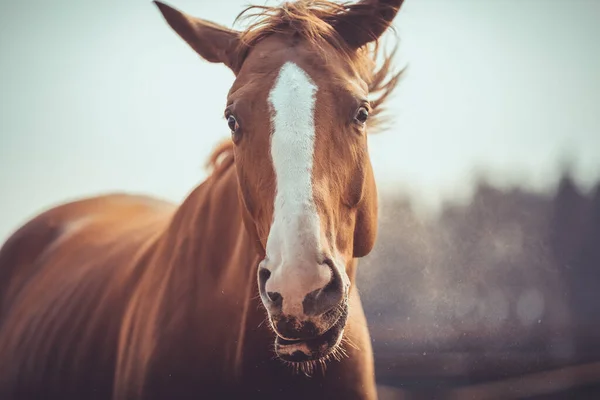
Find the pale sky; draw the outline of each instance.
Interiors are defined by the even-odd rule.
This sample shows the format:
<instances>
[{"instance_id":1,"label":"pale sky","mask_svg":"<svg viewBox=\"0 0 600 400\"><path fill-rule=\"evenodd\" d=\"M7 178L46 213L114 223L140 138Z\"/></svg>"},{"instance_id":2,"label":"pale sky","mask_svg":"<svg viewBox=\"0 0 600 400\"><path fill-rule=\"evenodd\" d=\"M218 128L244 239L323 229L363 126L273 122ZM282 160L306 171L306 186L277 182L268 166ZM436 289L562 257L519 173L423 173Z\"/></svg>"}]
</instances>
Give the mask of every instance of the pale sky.
<instances>
[{"instance_id":1,"label":"pale sky","mask_svg":"<svg viewBox=\"0 0 600 400\"><path fill-rule=\"evenodd\" d=\"M73 198L115 191L145 193L180 202L205 176L202 166L214 145L229 134L221 112L234 75L221 65L204 62L171 31L151 2L145 0L0 0L0 241L31 216L48 207ZM381 191L410 188L425 204L436 205L442 196L462 196L475 169L490 168L502 182L522 182L537 188L547 188L555 181L559 163L567 156L574 160L576 174L587 186L599 177L600 163L600 0L407 0L395 24L402 41L402 60L410 64L407 76L388 108L397 116L394 128L370 139L371 156ZM169 0L169 4L197 16L229 26L248 1Z\"/></svg>"}]
</instances>

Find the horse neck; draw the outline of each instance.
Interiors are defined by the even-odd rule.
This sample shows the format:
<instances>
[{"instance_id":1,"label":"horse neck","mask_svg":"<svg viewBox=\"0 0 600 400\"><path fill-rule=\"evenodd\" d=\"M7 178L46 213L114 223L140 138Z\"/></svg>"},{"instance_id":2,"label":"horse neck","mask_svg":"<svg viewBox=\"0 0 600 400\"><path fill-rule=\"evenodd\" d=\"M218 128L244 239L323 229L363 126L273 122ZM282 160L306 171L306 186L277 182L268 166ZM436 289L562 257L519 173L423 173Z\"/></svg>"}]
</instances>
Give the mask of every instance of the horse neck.
<instances>
[{"instance_id":1,"label":"horse neck","mask_svg":"<svg viewBox=\"0 0 600 400\"><path fill-rule=\"evenodd\" d=\"M134 301L135 319L142 320L139 330L132 325L133 337L147 340L132 340L129 359L142 357L146 348L154 348L155 357L162 361L153 362L159 368L208 370L224 372L229 376L240 375L244 350L245 336L249 326L257 326L265 318L258 304L256 273L259 258L243 225L241 206L239 202L235 168L231 166L218 174L214 174L192 192L175 213L169 227L157 244L154 255L138 288L139 292ZM150 328L144 332L143 327Z\"/></svg>"},{"instance_id":2,"label":"horse neck","mask_svg":"<svg viewBox=\"0 0 600 400\"><path fill-rule=\"evenodd\" d=\"M235 168L232 164L216 172L190 194L177 211L165 236L162 249L173 268L169 277L178 292L185 288L193 291L193 296L200 306L217 298L224 303L237 304L255 293L249 293L253 288L256 292L255 278L258 256L243 225L242 210L238 195L238 183Z\"/></svg>"},{"instance_id":3,"label":"horse neck","mask_svg":"<svg viewBox=\"0 0 600 400\"><path fill-rule=\"evenodd\" d=\"M239 278L240 272L255 261L257 255L250 244L248 235L243 225L242 210L238 197L238 185L235 169L232 165L213 174L190 194L176 212L163 240L164 245L163 250L168 256L169 262L178 264L177 275L187 279L195 277L201 280L196 283L207 290L213 288L235 284ZM185 269L184 273L179 269Z\"/></svg>"}]
</instances>

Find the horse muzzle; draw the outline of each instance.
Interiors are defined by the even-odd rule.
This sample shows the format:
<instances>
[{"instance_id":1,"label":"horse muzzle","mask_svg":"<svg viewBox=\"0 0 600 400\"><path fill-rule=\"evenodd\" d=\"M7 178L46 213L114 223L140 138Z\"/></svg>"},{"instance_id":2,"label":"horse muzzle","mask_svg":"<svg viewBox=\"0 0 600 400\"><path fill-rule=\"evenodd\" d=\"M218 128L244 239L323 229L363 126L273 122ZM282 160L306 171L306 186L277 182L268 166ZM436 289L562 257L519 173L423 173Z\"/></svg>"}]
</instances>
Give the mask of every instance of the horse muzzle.
<instances>
[{"instance_id":1,"label":"horse muzzle","mask_svg":"<svg viewBox=\"0 0 600 400\"><path fill-rule=\"evenodd\" d=\"M348 314L348 307L345 301L335 312L328 316L333 322L329 324L328 329L320 329L310 322L295 325L300 329L293 330L290 326L295 324L285 319L271 320L272 326L276 334L275 343L275 351L277 356L284 361L294 363L300 363L308 361L315 361L327 358L336 352L342 340Z\"/></svg>"},{"instance_id":2,"label":"horse muzzle","mask_svg":"<svg viewBox=\"0 0 600 400\"><path fill-rule=\"evenodd\" d=\"M285 263L278 263L266 258L260 263L258 270L258 282L261 299L268 313L271 326L276 335L275 344L276 355L281 359L288 362L303 362L323 359L335 352L341 342L348 315L349 280L344 270L330 258L325 257L315 262L310 262L300 259Z\"/></svg>"}]
</instances>

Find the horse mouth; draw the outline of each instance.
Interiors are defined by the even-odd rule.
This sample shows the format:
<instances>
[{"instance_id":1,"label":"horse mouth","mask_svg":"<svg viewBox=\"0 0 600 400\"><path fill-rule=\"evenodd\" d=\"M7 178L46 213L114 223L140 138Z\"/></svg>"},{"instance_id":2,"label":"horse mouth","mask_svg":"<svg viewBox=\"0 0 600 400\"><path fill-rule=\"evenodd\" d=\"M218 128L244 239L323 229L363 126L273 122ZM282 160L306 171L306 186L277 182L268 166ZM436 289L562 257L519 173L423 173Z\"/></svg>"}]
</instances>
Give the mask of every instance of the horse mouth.
<instances>
[{"instance_id":1,"label":"horse mouth","mask_svg":"<svg viewBox=\"0 0 600 400\"><path fill-rule=\"evenodd\" d=\"M347 319L347 308L340 315L336 322L324 333L316 337L305 340L291 340L285 339L276 334L275 343L275 350L277 357L286 362L295 364L322 360L326 360L335 353L341 343Z\"/></svg>"}]
</instances>

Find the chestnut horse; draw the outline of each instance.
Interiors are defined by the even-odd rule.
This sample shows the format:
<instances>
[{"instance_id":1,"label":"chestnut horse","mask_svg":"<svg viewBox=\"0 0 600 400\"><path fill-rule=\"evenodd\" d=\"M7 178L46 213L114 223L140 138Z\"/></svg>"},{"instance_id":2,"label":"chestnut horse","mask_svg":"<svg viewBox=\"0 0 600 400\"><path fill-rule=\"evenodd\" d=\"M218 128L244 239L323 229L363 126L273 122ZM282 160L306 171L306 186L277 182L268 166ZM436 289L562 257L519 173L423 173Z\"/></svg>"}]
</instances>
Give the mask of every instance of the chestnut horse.
<instances>
[{"instance_id":1,"label":"chestnut horse","mask_svg":"<svg viewBox=\"0 0 600 400\"><path fill-rule=\"evenodd\" d=\"M17 230L3 246L0 255L0 396L3 400L51 398L66 399L295 398L376 399L372 346L355 281L357 259L368 254L374 246L377 224L376 188L367 147L367 126L372 129L384 101L395 86L400 75L390 73L390 57L384 57L382 67L375 68L378 38L389 28L403 0L367 0L354 4L302 0L277 7L249 7L244 15L256 18L245 31L235 31L188 15L156 1L167 23L206 61L225 64L236 76L227 98L225 117L232 138L216 149L210 161L211 175L178 206L147 197L119 194L82 199L47 210Z\"/></svg>"}]
</instances>

